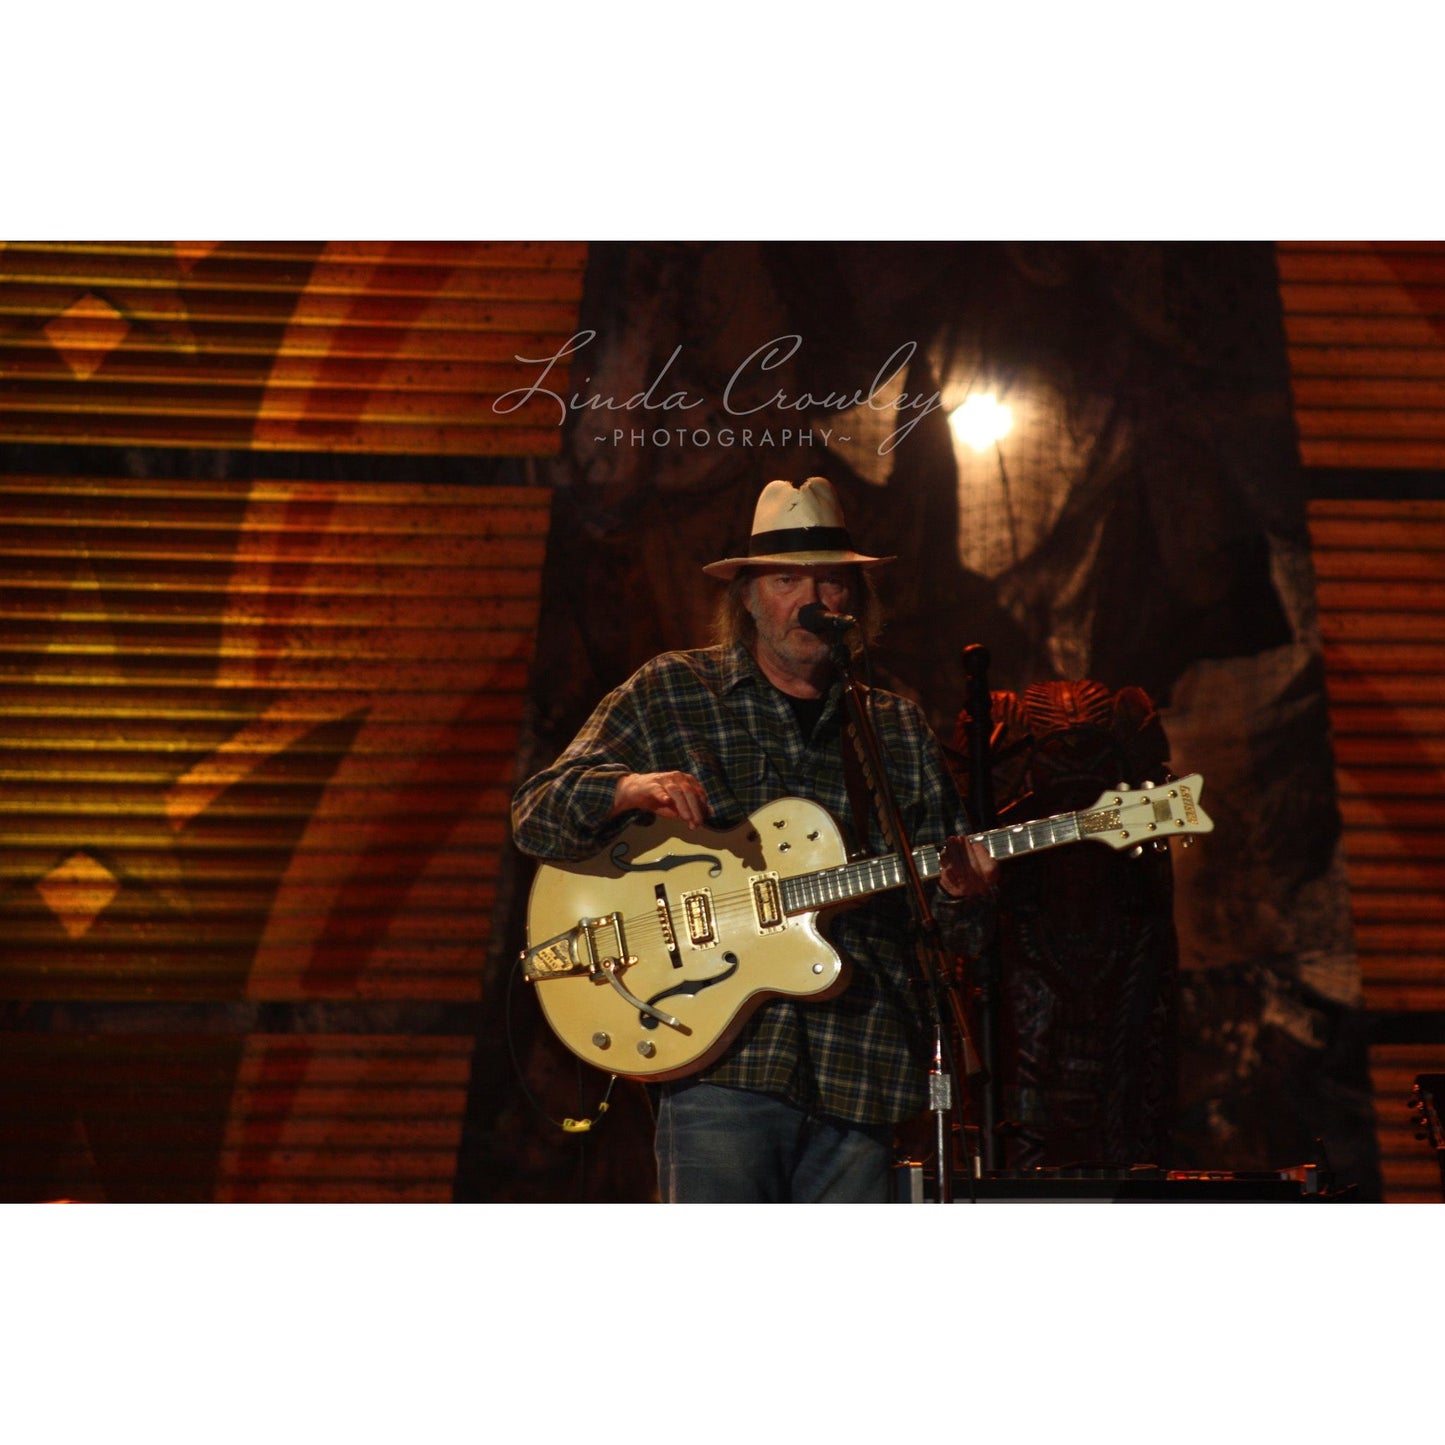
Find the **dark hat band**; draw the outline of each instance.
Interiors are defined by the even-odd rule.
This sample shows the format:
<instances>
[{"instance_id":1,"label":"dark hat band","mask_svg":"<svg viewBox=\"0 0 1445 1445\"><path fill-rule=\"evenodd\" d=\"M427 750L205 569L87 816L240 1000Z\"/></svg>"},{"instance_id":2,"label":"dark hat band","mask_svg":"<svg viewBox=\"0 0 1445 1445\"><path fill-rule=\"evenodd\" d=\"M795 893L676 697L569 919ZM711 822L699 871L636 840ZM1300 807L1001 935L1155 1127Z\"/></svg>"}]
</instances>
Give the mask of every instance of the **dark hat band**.
<instances>
[{"instance_id":1,"label":"dark hat band","mask_svg":"<svg viewBox=\"0 0 1445 1445\"><path fill-rule=\"evenodd\" d=\"M754 534L750 539L749 556L763 556L781 553L816 551L854 551L847 528L821 527L803 527L801 528L777 529Z\"/></svg>"}]
</instances>

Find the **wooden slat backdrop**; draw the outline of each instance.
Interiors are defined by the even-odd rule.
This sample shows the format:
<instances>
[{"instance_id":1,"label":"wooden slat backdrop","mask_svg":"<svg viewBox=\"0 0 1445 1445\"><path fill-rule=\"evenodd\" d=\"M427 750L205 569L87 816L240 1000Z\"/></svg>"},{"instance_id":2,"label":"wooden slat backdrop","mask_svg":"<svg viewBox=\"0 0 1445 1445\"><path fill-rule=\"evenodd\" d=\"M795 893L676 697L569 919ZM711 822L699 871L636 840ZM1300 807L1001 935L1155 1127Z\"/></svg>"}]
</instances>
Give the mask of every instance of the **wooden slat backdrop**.
<instances>
[{"instance_id":1,"label":"wooden slat backdrop","mask_svg":"<svg viewBox=\"0 0 1445 1445\"><path fill-rule=\"evenodd\" d=\"M6 920L0 999L82 1024L8 1035L0 1052L0 1133L11 1197L32 1197L48 1177L82 1198L449 1198L466 1093L470 1036L285 1035L229 1028L215 1006L320 1003L472 1005L479 999L520 721L536 629L551 492L540 486L158 481L0 476L0 908ZM132 1026L104 1012L118 1005L145 1006Z\"/></svg>"},{"instance_id":2,"label":"wooden slat backdrop","mask_svg":"<svg viewBox=\"0 0 1445 1445\"><path fill-rule=\"evenodd\" d=\"M1367 1007L1378 1016L1445 1011L1445 675L1445 502L1393 499L1383 478L1363 498L1311 501L1309 515L1353 914ZM1445 468L1445 243L1280 243L1277 252L1302 459L1305 467L1395 473ZM1410 1136L1405 1103L1414 1074L1440 1068L1441 1051L1427 1044L1391 1043L1371 1049L1387 1200L1440 1202L1440 1175L1426 1148Z\"/></svg>"},{"instance_id":3,"label":"wooden slat backdrop","mask_svg":"<svg viewBox=\"0 0 1445 1445\"><path fill-rule=\"evenodd\" d=\"M1445 243L1354 243L1278 243L1276 248L1302 463L1307 467L1390 468L1445 468Z\"/></svg>"},{"instance_id":4,"label":"wooden slat backdrop","mask_svg":"<svg viewBox=\"0 0 1445 1445\"><path fill-rule=\"evenodd\" d=\"M1380 1013L1445 1011L1445 681L1445 501L1315 500L1308 504L1318 603L1355 933L1368 1009ZM1440 1202L1441 1180L1428 1150L1409 1135L1405 1102L1413 1077L1441 1066L1440 1049L1399 1043L1370 1049L1387 1202Z\"/></svg>"},{"instance_id":5,"label":"wooden slat backdrop","mask_svg":"<svg viewBox=\"0 0 1445 1445\"><path fill-rule=\"evenodd\" d=\"M1445 1010L1445 744L1445 502L1315 501L1309 509L1336 761L1356 931L1368 1006L1376 1010Z\"/></svg>"},{"instance_id":6,"label":"wooden slat backdrop","mask_svg":"<svg viewBox=\"0 0 1445 1445\"><path fill-rule=\"evenodd\" d=\"M516 361L551 356L575 330L587 246L573 242L443 243L10 243L0 243L0 440L479 456L548 455L559 446L559 406L544 396L497 409L497 398L537 381L542 367Z\"/></svg>"},{"instance_id":7,"label":"wooden slat backdrop","mask_svg":"<svg viewBox=\"0 0 1445 1445\"><path fill-rule=\"evenodd\" d=\"M1387 1198L1396 1202L1441 1202L1442 1186L1440 1167L1429 1144L1416 1138L1407 1104L1415 1078L1419 1073L1445 1071L1445 1046L1379 1045L1372 1050L1371 1061L1375 1086L1379 1141L1383 1170L1389 1185Z\"/></svg>"},{"instance_id":8,"label":"wooden slat backdrop","mask_svg":"<svg viewBox=\"0 0 1445 1445\"><path fill-rule=\"evenodd\" d=\"M520 721L536 629L550 498L546 488L496 483L481 465L475 486L376 481L211 481L247 468L198 460L194 479L167 465L0 475L0 1020L0 1197L126 1199L439 1199L451 1197ZM587 247L573 242L0 243L0 442L84 446L403 456L402 476L426 475L426 458L546 457L560 443L559 408L547 398L499 408L497 399L539 381L539 363L575 332ZM567 367L556 367L546 385L565 393Z\"/></svg>"},{"instance_id":9,"label":"wooden slat backdrop","mask_svg":"<svg viewBox=\"0 0 1445 1445\"><path fill-rule=\"evenodd\" d=\"M1314 501L1309 506L1318 602L1355 933L1367 1007L1377 1013L1445 1010L1445 682L1445 504L1440 501ZM1388 1045L1370 1049L1387 1202L1441 1202L1439 1171L1425 1147L1408 1135L1405 1099L1415 1075L1441 1067L1442 1052L1425 1045Z\"/></svg>"},{"instance_id":10,"label":"wooden slat backdrop","mask_svg":"<svg viewBox=\"0 0 1445 1445\"><path fill-rule=\"evenodd\" d=\"M451 1199L473 1040L461 1037L324 1036L307 1039L253 1034L247 1039L217 1171L217 1201L302 1202L312 1201L439 1202Z\"/></svg>"},{"instance_id":11,"label":"wooden slat backdrop","mask_svg":"<svg viewBox=\"0 0 1445 1445\"><path fill-rule=\"evenodd\" d=\"M551 494L543 487L286 482L187 483L0 477L0 666L6 684L0 697L0 899L7 922L0 997L33 1006L166 1005L343 1001L474 1004L479 997L523 700L535 635ZM57 1150L106 1197L303 1198L443 1198L451 1190L466 1087L467 1037L221 1037L186 1033L183 1014L174 1034L11 1035L0 1063L9 1160L23 1193L26 1139L53 1174Z\"/></svg>"},{"instance_id":12,"label":"wooden slat backdrop","mask_svg":"<svg viewBox=\"0 0 1445 1445\"><path fill-rule=\"evenodd\" d=\"M299 1037L252 1032L242 1038L170 1031L119 1035L12 1035L5 1040L0 1125L4 1140L6 1196L149 1202L443 1202L451 1198L472 1045L471 1038L333 1034Z\"/></svg>"}]
</instances>

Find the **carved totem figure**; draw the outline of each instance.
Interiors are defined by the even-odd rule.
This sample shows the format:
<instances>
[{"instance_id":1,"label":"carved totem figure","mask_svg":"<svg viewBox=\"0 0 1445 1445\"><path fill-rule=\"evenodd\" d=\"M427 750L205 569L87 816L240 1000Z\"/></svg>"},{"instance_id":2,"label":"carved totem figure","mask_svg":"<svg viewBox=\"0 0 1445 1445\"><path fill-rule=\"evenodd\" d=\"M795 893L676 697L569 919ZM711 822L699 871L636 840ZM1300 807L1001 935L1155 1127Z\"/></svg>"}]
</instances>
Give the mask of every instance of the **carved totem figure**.
<instances>
[{"instance_id":1,"label":"carved totem figure","mask_svg":"<svg viewBox=\"0 0 1445 1445\"><path fill-rule=\"evenodd\" d=\"M1135 1164L1168 1165L1176 1093L1178 949L1172 914L1173 880L1169 852L1146 850L1139 858L1100 847L1072 846L1012 859L1001 869L999 929L993 966L997 969L999 1107L1005 1141L1000 1160L1009 1170L1042 1167L1126 1168ZM1032 684L1022 693L992 693L991 771L999 826L1084 808L1108 788L1164 780L1169 749L1157 708L1140 688L1112 691L1095 681ZM957 779L966 798L971 792L970 716L959 714L952 745Z\"/></svg>"}]
</instances>

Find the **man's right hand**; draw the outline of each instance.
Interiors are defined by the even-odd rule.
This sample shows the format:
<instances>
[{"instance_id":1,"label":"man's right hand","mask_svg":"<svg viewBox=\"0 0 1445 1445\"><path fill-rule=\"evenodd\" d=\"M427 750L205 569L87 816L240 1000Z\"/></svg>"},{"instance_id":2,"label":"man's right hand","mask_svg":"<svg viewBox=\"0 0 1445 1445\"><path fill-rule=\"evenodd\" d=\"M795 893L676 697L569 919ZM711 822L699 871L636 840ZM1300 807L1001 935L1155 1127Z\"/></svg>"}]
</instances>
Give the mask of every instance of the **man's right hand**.
<instances>
[{"instance_id":1,"label":"man's right hand","mask_svg":"<svg viewBox=\"0 0 1445 1445\"><path fill-rule=\"evenodd\" d=\"M708 813L705 791L697 779L689 774L678 772L660 772L645 774L625 774L617 783L610 817L616 817L629 810L648 811L663 817L678 818L692 827L700 827Z\"/></svg>"}]
</instances>

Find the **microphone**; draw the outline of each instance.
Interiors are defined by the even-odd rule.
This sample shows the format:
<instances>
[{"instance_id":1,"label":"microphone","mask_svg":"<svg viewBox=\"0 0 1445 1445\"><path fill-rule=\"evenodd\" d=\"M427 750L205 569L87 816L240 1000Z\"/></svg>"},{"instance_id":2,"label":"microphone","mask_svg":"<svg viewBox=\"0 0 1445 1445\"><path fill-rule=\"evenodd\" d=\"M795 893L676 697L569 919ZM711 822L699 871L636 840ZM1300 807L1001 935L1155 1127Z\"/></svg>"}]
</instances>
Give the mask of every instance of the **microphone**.
<instances>
[{"instance_id":1,"label":"microphone","mask_svg":"<svg viewBox=\"0 0 1445 1445\"><path fill-rule=\"evenodd\" d=\"M849 614L832 612L826 609L821 602L814 601L802 607L798 614L798 623L805 629L819 636L841 633L857 626L857 619Z\"/></svg>"}]
</instances>

